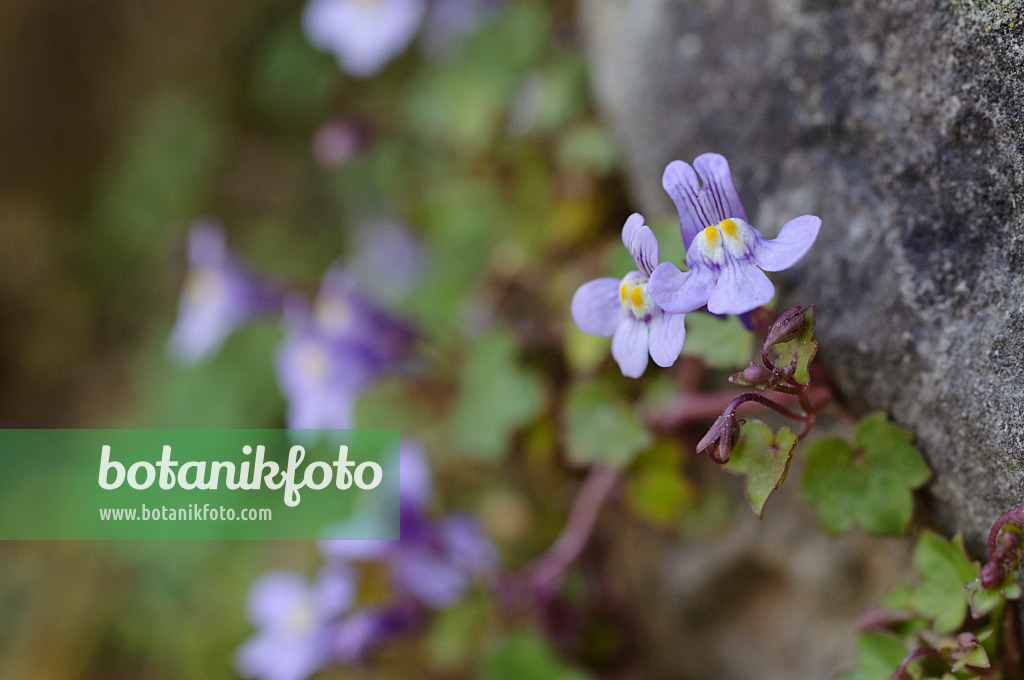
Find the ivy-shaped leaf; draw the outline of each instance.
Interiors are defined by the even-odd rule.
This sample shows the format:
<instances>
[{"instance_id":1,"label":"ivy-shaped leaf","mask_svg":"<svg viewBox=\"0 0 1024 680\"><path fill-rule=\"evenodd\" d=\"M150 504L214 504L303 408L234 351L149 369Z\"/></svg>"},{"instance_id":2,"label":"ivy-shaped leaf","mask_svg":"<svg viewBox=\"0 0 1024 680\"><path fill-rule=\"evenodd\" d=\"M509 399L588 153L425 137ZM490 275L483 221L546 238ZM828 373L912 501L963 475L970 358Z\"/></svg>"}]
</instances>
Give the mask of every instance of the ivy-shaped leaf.
<instances>
[{"instance_id":1,"label":"ivy-shaped leaf","mask_svg":"<svg viewBox=\"0 0 1024 680\"><path fill-rule=\"evenodd\" d=\"M612 389L595 381L578 384L571 392L566 403L566 443L568 456L575 464L584 465L599 463L614 467L623 467L631 463L638 453L652 445L652 437L632 408L614 395Z\"/></svg>"},{"instance_id":2,"label":"ivy-shaped leaf","mask_svg":"<svg viewBox=\"0 0 1024 680\"><path fill-rule=\"evenodd\" d=\"M773 348L778 357L776 364L778 368L788 365L793 365L795 370L793 377L798 382L804 385L810 383L809 366L813 360L818 350L818 344L814 339L815 310L813 305L804 310L805 323L795 338L786 342L776 344Z\"/></svg>"},{"instance_id":3,"label":"ivy-shaped leaf","mask_svg":"<svg viewBox=\"0 0 1024 680\"><path fill-rule=\"evenodd\" d=\"M685 322L687 333L687 340L683 351L685 355L703 359L711 368L732 369L742 368L749 363L753 347L753 333L746 329L738 319L731 316L725 319L720 319L708 314L695 313L687 316Z\"/></svg>"},{"instance_id":4,"label":"ivy-shaped leaf","mask_svg":"<svg viewBox=\"0 0 1024 680\"><path fill-rule=\"evenodd\" d=\"M754 512L761 518L765 504L773 492L780 487L787 475L797 437L788 427L784 427L777 433L773 432L769 426L759 420L747 420L741 427L741 437L725 466L728 471L746 475L746 492Z\"/></svg>"},{"instance_id":5,"label":"ivy-shaped leaf","mask_svg":"<svg viewBox=\"0 0 1024 680\"><path fill-rule=\"evenodd\" d=\"M931 472L911 444L912 434L886 422L884 413L865 417L856 430L856 440L860 450L856 452L842 439L829 439L816 442L807 449L807 464L801 484L801 497L816 508L820 522L827 531L834 534L842 533L857 524L876 534L905 534L913 509L912 490L924 484Z\"/></svg>"},{"instance_id":6,"label":"ivy-shaped leaf","mask_svg":"<svg viewBox=\"0 0 1024 680\"><path fill-rule=\"evenodd\" d=\"M911 592L910 605L916 612L933 620L935 630L940 633L948 633L958 629L963 620L970 594L965 585L979 574L980 567L968 557L964 549L962 536L958 533L950 542L932 532L926 531L921 536L914 553L914 565L924 581Z\"/></svg>"},{"instance_id":7,"label":"ivy-shaped leaf","mask_svg":"<svg viewBox=\"0 0 1024 680\"><path fill-rule=\"evenodd\" d=\"M901 663L908 651L899 639L889 634L874 632L858 634L856 655L860 668L841 676L840 680L888 680Z\"/></svg>"},{"instance_id":8,"label":"ivy-shaped leaf","mask_svg":"<svg viewBox=\"0 0 1024 680\"><path fill-rule=\"evenodd\" d=\"M638 515L660 526L670 527L675 524L686 509L693 506L696 501L694 489L681 472L682 456L678 448L669 444L660 444L641 455L630 471L625 490L625 498L629 508Z\"/></svg>"},{"instance_id":9,"label":"ivy-shaped leaf","mask_svg":"<svg viewBox=\"0 0 1024 680\"><path fill-rule=\"evenodd\" d=\"M452 417L453 434L465 455L486 460L497 460L507 451L510 438L515 431L536 416L543 404L544 392L541 381L518 363L515 339L504 333L496 332L482 339L472 347L462 368L459 393Z\"/></svg>"}]
</instances>

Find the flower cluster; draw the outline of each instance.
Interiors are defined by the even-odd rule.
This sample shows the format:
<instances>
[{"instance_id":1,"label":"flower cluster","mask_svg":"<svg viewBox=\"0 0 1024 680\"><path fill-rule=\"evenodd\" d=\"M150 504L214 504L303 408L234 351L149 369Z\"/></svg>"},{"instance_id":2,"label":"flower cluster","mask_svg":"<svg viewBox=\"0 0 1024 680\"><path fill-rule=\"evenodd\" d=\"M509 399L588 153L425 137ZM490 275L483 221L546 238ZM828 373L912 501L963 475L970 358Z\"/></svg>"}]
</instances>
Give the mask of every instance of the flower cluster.
<instances>
[{"instance_id":1,"label":"flower cluster","mask_svg":"<svg viewBox=\"0 0 1024 680\"><path fill-rule=\"evenodd\" d=\"M430 611L452 606L464 597L475 579L483 578L494 571L497 561L495 549L470 518L455 515L435 522L428 513L432 494L429 468L420 448L404 442L400 454L400 486L401 538L396 541L374 540L322 540L321 549L329 563L311 584L293 572L274 572L263 577L250 591L249 618L258 631L238 649L236 664L241 675L262 680L302 680L331 664L350 664L362 660L370 650L422 621ZM394 595L386 604L357 606L358 562L375 561L387 567Z\"/></svg>"},{"instance_id":2,"label":"flower cluster","mask_svg":"<svg viewBox=\"0 0 1024 680\"><path fill-rule=\"evenodd\" d=\"M401 257L395 264L404 272L417 272L419 252L409 233L394 225L379 225L349 265L331 267L312 306L301 293L282 293L280 288L253 274L227 247L223 229L208 222L195 225L189 239L190 271L181 297L178 320L168 342L172 355L188 363L196 363L214 354L238 326L263 314L282 310L286 337L278 351L276 366L279 385L288 402L287 423L289 429L342 429L351 427L354 402L360 392L411 355L414 330L384 311L365 290L373 290L379 299L392 300L407 292L409 282L399 274L392 276L379 264L381 246ZM366 269L365 261L372 264L359 282L350 272Z\"/></svg>"},{"instance_id":3,"label":"flower cluster","mask_svg":"<svg viewBox=\"0 0 1024 680\"><path fill-rule=\"evenodd\" d=\"M678 160L667 165L662 184L678 209L681 235L687 252L685 273L670 262L658 263L658 241L639 215L630 216L623 229L623 240L638 268L620 281L599 278L579 288L572 302L572 316L582 331L599 336L613 336L612 353L624 375L637 378L646 370L648 352L658 366L672 366L685 341L684 314L706 307L709 313L743 315L771 301L775 288L764 272L778 272L793 266L812 246L820 229L821 219L807 214L785 223L776 239L768 240L752 225L739 198L725 157L710 153L699 156L692 166Z\"/></svg>"}]
</instances>

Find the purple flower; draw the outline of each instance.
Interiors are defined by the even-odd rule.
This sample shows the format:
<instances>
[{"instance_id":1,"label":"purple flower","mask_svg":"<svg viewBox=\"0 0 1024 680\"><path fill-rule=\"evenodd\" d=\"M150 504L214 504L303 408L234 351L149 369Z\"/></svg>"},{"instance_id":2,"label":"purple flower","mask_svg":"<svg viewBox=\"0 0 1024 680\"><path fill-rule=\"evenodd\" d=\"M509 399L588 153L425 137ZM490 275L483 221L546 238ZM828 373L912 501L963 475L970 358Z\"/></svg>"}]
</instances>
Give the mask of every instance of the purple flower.
<instances>
[{"instance_id":1,"label":"purple flower","mask_svg":"<svg viewBox=\"0 0 1024 680\"><path fill-rule=\"evenodd\" d=\"M251 590L248 609L250 619L257 629L256 633L239 648L236 655L236 667L242 676L264 680L304 680L330 662L334 655L334 634L331 628L354 601L355 586L351 571L333 569L323 572L312 584L293 572L273 572L262 577Z\"/></svg>"},{"instance_id":2,"label":"purple flower","mask_svg":"<svg viewBox=\"0 0 1024 680\"><path fill-rule=\"evenodd\" d=\"M363 142L363 136L358 127L349 121L342 119L338 119L323 125L315 135L312 145L313 156L320 166L326 169L341 167L347 164L356 154Z\"/></svg>"},{"instance_id":3,"label":"purple flower","mask_svg":"<svg viewBox=\"0 0 1024 680\"><path fill-rule=\"evenodd\" d=\"M316 324L323 336L329 340L362 348L364 352L382 366L397 362L408 356L414 334L408 326L382 310L363 294L356 279L341 267L333 266L324 276L319 294L314 302L313 314Z\"/></svg>"},{"instance_id":4,"label":"purple flower","mask_svg":"<svg viewBox=\"0 0 1024 680\"><path fill-rule=\"evenodd\" d=\"M783 226L776 240L767 240L751 225L735 188L726 159L722 155L707 153L696 158L693 168L681 161L670 162L664 173L663 185L674 201L680 216L680 228L687 251L686 261L690 271L682 272L671 263L661 263L650 277L649 290L657 304L668 312L685 313L707 305L708 311L717 314L743 314L769 302L776 290L763 271L782 271L794 265L813 245L821 224L819 217L807 215L792 220Z\"/></svg>"},{"instance_id":5,"label":"purple flower","mask_svg":"<svg viewBox=\"0 0 1024 680\"><path fill-rule=\"evenodd\" d=\"M179 304L178 318L169 338L168 348L173 357L187 363L195 363L215 353L238 325L276 307L280 302L280 296L273 287L253 274L227 247L224 231L217 223L201 222L192 227L189 235L188 254L190 270L185 283Z\"/></svg>"},{"instance_id":6,"label":"purple flower","mask_svg":"<svg viewBox=\"0 0 1024 680\"><path fill-rule=\"evenodd\" d=\"M363 77L372 75L409 46L421 22L425 8L425 0L311 0L305 7L303 18L304 28L309 39L316 47L333 53L344 70L354 76Z\"/></svg>"},{"instance_id":7,"label":"purple flower","mask_svg":"<svg viewBox=\"0 0 1024 680\"><path fill-rule=\"evenodd\" d=\"M353 426L353 407L358 394L380 374L381 362L361 345L343 337L331 337L308 313L306 301L299 298L290 298L285 303L284 318L287 336L278 352L276 366L279 385L288 402L286 421L289 429L346 429Z\"/></svg>"},{"instance_id":8,"label":"purple flower","mask_svg":"<svg viewBox=\"0 0 1024 680\"><path fill-rule=\"evenodd\" d=\"M457 51L462 40L480 28L495 16L503 4L503 0L433 0L426 21L423 39L424 46L428 54L440 59L452 57Z\"/></svg>"},{"instance_id":9,"label":"purple flower","mask_svg":"<svg viewBox=\"0 0 1024 680\"><path fill-rule=\"evenodd\" d=\"M680 355L685 338L684 314L666 312L648 293L649 278L658 265L659 251L657 239L640 214L633 214L627 220L622 231L622 239L639 270L628 273L623 279L600 278L583 285L575 292L571 307L572 318L584 333L604 337L612 336L612 353L624 376L639 378L647 367L649 354L659 366L670 367Z\"/></svg>"},{"instance_id":10,"label":"purple flower","mask_svg":"<svg viewBox=\"0 0 1024 680\"><path fill-rule=\"evenodd\" d=\"M415 444L403 442L400 458L400 539L396 541L369 541L329 540L321 541L321 549L328 557L345 562L353 560L379 560L387 564L393 584L398 592L429 608L443 608L453 605L465 595L476 576L486 573L496 567L497 559L495 550L474 521L466 517L452 516L439 521L432 520L427 513L430 500L430 485L429 470L422 452Z\"/></svg>"}]
</instances>

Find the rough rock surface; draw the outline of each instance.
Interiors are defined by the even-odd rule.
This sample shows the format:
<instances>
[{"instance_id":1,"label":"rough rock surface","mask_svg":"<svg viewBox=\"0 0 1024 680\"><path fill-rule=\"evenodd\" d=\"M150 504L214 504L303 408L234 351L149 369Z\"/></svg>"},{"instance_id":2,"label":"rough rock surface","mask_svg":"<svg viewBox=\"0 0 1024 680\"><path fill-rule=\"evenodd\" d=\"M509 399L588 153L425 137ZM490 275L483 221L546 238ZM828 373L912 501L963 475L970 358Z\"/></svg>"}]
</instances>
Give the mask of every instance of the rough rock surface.
<instances>
[{"instance_id":1,"label":"rough rock surface","mask_svg":"<svg viewBox=\"0 0 1024 680\"><path fill-rule=\"evenodd\" d=\"M885 409L899 425L912 430L937 477L931 488L935 508L948 529L962 529L975 553L995 516L1024 499L1024 213L1024 145L1024 20L1019 3L976 0L584 0L583 15L595 86L603 112L623 145L639 206L653 215L672 209L659 184L665 163L714 149L729 157L741 196L756 224L770 236L789 218L810 212L825 221L819 241L800 267L788 273L785 302L818 304L823 359L836 377L844 398L858 409Z\"/></svg>"}]
</instances>

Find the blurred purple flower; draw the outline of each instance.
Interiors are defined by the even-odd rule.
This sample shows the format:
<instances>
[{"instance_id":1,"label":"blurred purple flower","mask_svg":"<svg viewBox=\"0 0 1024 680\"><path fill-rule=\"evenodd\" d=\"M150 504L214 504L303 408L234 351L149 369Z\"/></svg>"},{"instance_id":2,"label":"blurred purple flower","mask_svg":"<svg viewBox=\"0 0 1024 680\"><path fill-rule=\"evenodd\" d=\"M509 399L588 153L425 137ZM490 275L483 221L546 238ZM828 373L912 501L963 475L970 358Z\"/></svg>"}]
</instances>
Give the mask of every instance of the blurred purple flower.
<instances>
[{"instance_id":1,"label":"blurred purple flower","mask_svg":"<svg viewBox=\"0 0 1024 680\"><path fill-rule=\"evenodd\" d=\"M250 593L248 609L250 619L256 628L256 633L238 649L236 655L236 668L242 676L264 680L304 680L330 662L334 656L335 634L331 627L352 604L355 592L355 585L351 571L334 569L323 572L312 584L293 572L274 572L265 575L254 585Z\"/></svg>"},{"instance_id":2,"label":"blurred purple flower","mask_svg":"<svg viewBox=\"0 0 1024 680\"><path fill-rule=\"evenodd\" d=\"M181 295L177 320L168 340L168 349L172 356L185 363L196 363L216 353L237 325L278 307L281 297L274 287L251 272L227 247L223 228L214 222L199 222L190 230L188 247L189 271Z\"/></svg>"},{"instance_id":3,"label":"blurred purple flower","mask_svg":"<svg viewBox=\"0 0 1024 680\"><path fill-rule=\"evenodd\" d=\"M504 0L433 0L427 15L423 38L423 45L428 54L439 59L448 59L457 54L461 41L482 27L494 18L505 3Z\"/></svg>"},{"instance_id":4,"label":"blurred purple flower","mask_svg":"<svg viewBox=\"0 0 1024 680\"><path fill-rule=\"evenodd\" d=\"M396 541L364 541L330 540L321 541L321 548L325 555L343 563L354 560L380 560L388 565L393 584L400 593L429 608L443 608L453 605L463 597L476 577L493 570L497 564L496 550L474 521L467 517L452 516L439 521L432 521L427 514L430 498L430 478L424 455L416 445L403 442L400 458L400 539Z\"/></svg>"},{"instance_id":5,"label":"blurred purple flower","mask_svg":"<svg viewBox=\"0 0 1024 680\"><path fill-rule=\"evenodd\" d=\"M319 293L314 303L313 315L319 332L328 340L360 348L381 367L400 361L409 355L414 335L410 327L382 310L362 292L367 286L339 266L333 266L324 276Z\"/></svg>"},{"instance_id":6,"label":"blurred purple flower","mask_svg":"<svg viewBox=\"0 0 1024 680\"><path fill-rule=\"evenodd\" d=\"M670 162L664 173L663 185L674 201L680 216L680 229L687 252L686 260L690 271L684 273L671 263L662 263L650 276L649 290L657 304L668 312L685 313L707 305L708 311L715 314L743 314L769 302L775 294L774 286L764 273L784 270L794 265L813 245L821 225L819 217L807 215L796 218L784 225L776 239L768 241L750 224L733 182L727 160L721 155L709 153L697 157L693 167L681 161Z\"/></svg>"},{"instance_id":7,"label":"blurred purple flower","mask_svg":"<svg viewBox=\"0 0 1024 680\"><path fill-rule=\"evenodd\" d=\"M361 345L343 338L330 337L308 313L306 302L300 298L289 298L285 303L284 319L287 336L278 352L276 368L279 383L288 403L286 421L289 429L346 429L353 426L353 408L357 396L381 371L381 363Z\"/></svg>"},{"instance_id":8,"label":"blurred purple flower","mask_svg":"<svg viewBox=\"0 0 1024 680\"><path fill-rule=\"evenodd\" d=\"M346 165L354 156L361 146L363 135L355 124L339 118L322 126L315 136L312 145L313 156L320 166L326 169L337 168Z\"/></svg>"},{"instance_id":9,"label":"blurred purple flower","mask_svg":"<svg viewBox=\"0 0 1024 680\"><path fill-rule=\"evenodd\" d=\"M355 253L347 262L345 268L357 282L360 292L376 303L389 308L397 305L407 298L422 274L423 266L423 253L421 243L408 228L397 222L381 220L373 222L358 231L353 245Z\"/></svg>"},{"instance_id":10,"label":"blurred purple flower","mask_svg":"<svg viewBox=\"0 0 1024 680\"><path fill-rule=\"evenodd\" d=\"M425 0L312 0L306 5L303 16L303 24L308 38L316 47L333 53L344 70L354 76L363 77L372 75L407 48L411 42L422 20L425 8Z\"/></svg>"},{"instance_id":11,"label":"blurred purple flower","mask_svg":"<svg viewBox=\"0 0 1024 680\"><path fill-rule=\"evenodd\" d=\"M586 333L602 337L612 336L612 354L625 377L640 378L648 365L648 353L660 367L672 366L681 352L685 339L684 315L664 311L654 300L648 290L649 279L659 261L659 248L657 239L640 214L633 214L627 220L622 231L622 239L639 270L628 273L622 280L609 277L594 280L580 287L574 295L571 306L571 314L578 327Z\"/></svg>"}]
</instances>

